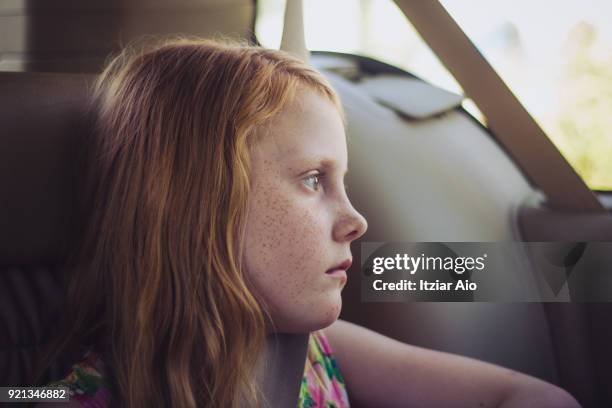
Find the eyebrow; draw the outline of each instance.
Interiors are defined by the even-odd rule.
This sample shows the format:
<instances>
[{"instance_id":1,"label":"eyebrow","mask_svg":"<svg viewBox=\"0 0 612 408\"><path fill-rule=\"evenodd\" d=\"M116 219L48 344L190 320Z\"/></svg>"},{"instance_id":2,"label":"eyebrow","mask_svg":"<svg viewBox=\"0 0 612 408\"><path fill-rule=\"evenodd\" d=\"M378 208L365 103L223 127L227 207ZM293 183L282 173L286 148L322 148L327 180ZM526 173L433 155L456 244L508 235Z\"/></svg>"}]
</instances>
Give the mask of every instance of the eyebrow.
<instances>
[{"instance_id":1,"label":"eyebrow","mask_svg":"<svg viewBox=\"0 0 612 408\"><path fill-rule=\"evenodd\" d=\"M337 167L336 163L333 159L321 156L316 156L312 157L304 157L293 160L301 165L299 166L305 165L312 166L321 167L327 170L331 169L335 169ZM348 166L343 175L346 176L348 172Z\"/></svg>"}]
</instances>

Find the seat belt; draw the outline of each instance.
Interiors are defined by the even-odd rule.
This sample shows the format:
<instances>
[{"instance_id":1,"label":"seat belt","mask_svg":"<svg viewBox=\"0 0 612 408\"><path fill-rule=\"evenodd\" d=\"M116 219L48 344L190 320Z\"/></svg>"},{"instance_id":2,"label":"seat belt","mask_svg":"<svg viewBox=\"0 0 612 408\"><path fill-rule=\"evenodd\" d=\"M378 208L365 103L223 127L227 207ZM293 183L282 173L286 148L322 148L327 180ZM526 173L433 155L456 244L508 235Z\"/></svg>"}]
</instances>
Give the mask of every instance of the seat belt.
<instances>
[{"instance_id":1,"label":"seat belt","mask_svg":"<svg viewBox=\"0 0 612 408\"><path fill-rule=\"evenodd\" d=\"M466 93L475 103L487 119L488 126L493 135L509 153L535 185L547 198L547 204L552 210L605 212L604 208L597 198L571 166L564 158L543 131L448 13L438 0L395 0L396 4L416 29L428 45L463 88Z\"/></svg>"}]
</instances>

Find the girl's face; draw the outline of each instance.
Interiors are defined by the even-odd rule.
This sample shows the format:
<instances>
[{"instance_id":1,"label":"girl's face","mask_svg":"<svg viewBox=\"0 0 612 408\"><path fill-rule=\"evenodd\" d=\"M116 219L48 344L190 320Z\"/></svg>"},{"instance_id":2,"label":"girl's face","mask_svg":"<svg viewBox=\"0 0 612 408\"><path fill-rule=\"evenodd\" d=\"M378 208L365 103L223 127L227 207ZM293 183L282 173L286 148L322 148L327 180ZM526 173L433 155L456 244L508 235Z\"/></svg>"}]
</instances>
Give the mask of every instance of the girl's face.
<instances>
[{"instance_id":1,"label":"girl's face","mask_svg":"<svg viewBox=\"0 0 612 408\"><path fill-rule=\"evenodd\" d=\"M342 264L347 268L346 260L352 260L350 244L367 230L366 220L352 206L346 194L343 180L347 170L347 148L344 130L340 115L332 103L312 91L302 90L291 104L287 105L260 134L252 153L251 195L249 199L249 214L246 229L245 266L255 293L268 307L277 332L309 332L328 326L338 318L341 308L341 292L346 282L346 275L341 271L326 273Z\"/></svg>"}]
</instances>

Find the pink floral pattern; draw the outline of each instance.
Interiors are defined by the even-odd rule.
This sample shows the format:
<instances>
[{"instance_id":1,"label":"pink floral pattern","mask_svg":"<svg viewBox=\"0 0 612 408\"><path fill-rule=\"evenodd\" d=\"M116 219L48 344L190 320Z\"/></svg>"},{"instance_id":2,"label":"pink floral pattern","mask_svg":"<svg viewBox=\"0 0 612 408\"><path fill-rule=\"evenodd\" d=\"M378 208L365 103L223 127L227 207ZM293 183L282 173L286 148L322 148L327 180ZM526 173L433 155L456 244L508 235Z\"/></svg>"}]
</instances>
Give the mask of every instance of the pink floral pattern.
<instances>
[{"instance_id":1,"label":"pink floral pattern","mask_svg":"<svg viewBox=\"0 0 612 408\"><path fill-rule=\"evenodd\" d=\"M350 406L344 380L341 374L336 361L333 357L332 350L323 332L318 331L311 334L309 342L308 353L304 374L301 385L298 404L298 408L344 408Z\"/></svg>"}]
</instances>

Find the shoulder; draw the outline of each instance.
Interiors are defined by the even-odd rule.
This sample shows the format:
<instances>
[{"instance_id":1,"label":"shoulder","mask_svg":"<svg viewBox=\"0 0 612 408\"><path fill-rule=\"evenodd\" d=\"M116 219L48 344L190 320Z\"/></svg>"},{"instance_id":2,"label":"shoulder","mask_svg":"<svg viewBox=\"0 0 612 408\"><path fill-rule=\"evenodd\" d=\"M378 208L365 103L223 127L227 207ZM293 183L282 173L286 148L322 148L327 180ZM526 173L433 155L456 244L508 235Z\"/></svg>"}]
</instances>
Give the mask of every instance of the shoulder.
<instances>
[{"instance_id":1,"label":"shoulder","mask_svg":"<svg viewBox=\"0 0 612 408\"><path fill-rule=\"evenodd\" d=\"M107 407L109 398L109 390L105 374L105 368L101 358L95 351L88 351L80 362L74 364L66 377L58 381L49 384L49 386L67 386L71 405L62 405L66 406Z\"/></svg>"}]
</instances>

